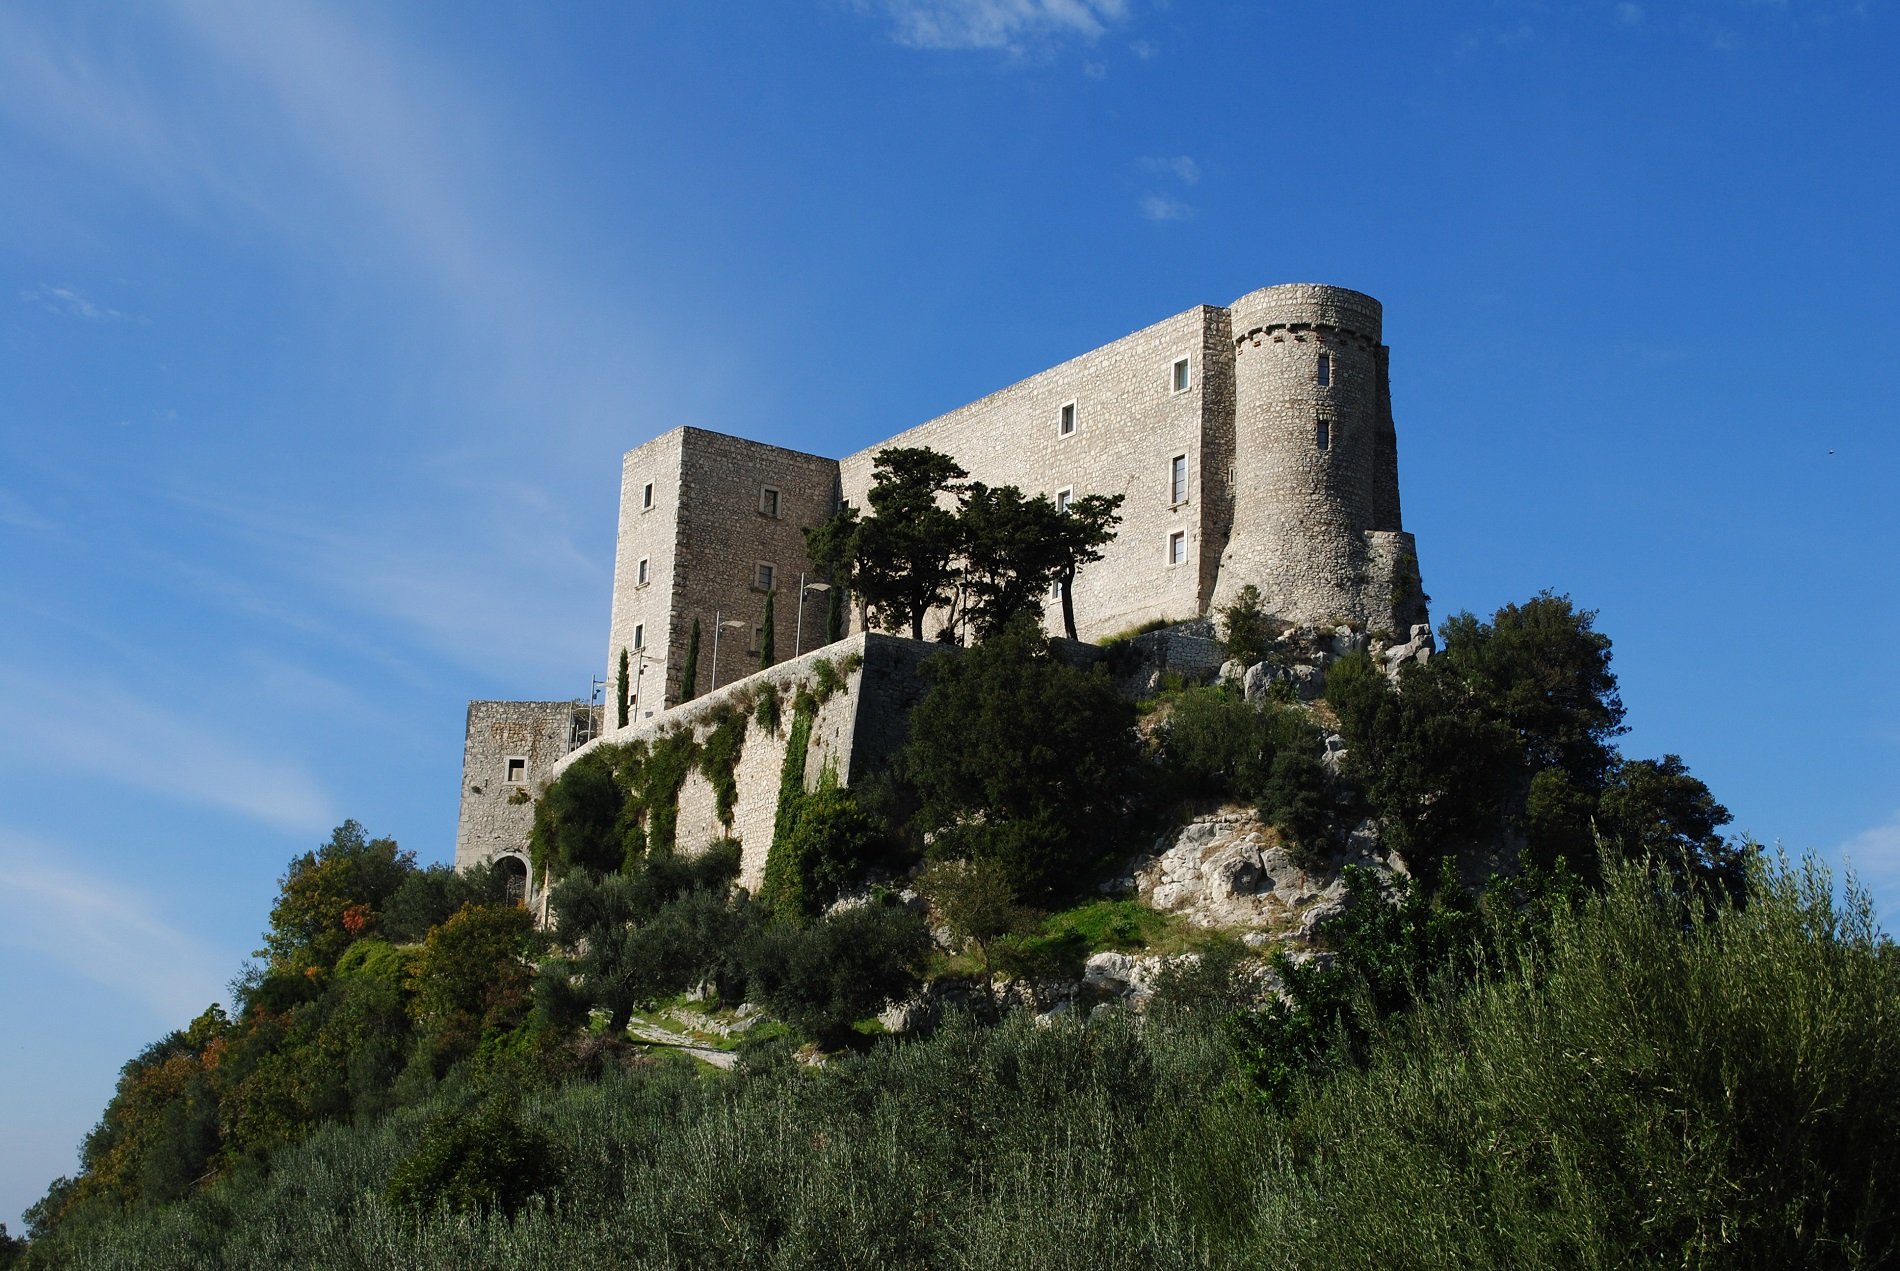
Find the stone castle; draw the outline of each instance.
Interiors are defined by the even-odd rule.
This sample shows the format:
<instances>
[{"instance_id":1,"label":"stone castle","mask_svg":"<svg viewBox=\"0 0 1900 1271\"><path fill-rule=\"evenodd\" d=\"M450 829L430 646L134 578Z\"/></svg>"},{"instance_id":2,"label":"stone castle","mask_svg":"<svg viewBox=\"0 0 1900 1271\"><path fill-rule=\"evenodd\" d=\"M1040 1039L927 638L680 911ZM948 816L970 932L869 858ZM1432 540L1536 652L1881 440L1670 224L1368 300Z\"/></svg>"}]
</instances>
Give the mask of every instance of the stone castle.
<instances>
[{"instance_id":1,"label":"stone castle","mask_svg":"<svg viewBox=\"0 0 1900 1271\"><path fill-rule=\"evenodd\" d=\"M585 747L699 725L722 699L807 675L820 657L851 664L849 691L822 712L812 743L843 780L896 743L918 656L913 642L856 630L824 650L832 597L807 557L803 534L847 502L864 509L878 450L922 446L951 455L976 481L1050 495L1059 505L1087 494L1123 494L1118 536L1072 585L1077 634L1086 641L1142 626L1204 617L1253 584L1270 612L1293 623L1403 632L1426 619L1413 538L1402 530L1396 444L1379 302L1340 287L1293 283L1253 291L1224 308L1199 305L839 460L684 426L624 455L606 676L610 702L604 713L577 702L470 703L456 866L507 857L523 862L533 793ZM768 746L749 745L739 765L739 807L726 818L701 815L711 796L689 782L680 794L680 844L738 836L745 850L742 882L762 872L779 772ZM767 595L774 596L776 647L795 656L761 671L760 639ZM682 673L695 620L702 638L691 702L682 707ZM629 669L627 724L619 725L617 680L624 651Z\"/></svg>"}]
</instances>

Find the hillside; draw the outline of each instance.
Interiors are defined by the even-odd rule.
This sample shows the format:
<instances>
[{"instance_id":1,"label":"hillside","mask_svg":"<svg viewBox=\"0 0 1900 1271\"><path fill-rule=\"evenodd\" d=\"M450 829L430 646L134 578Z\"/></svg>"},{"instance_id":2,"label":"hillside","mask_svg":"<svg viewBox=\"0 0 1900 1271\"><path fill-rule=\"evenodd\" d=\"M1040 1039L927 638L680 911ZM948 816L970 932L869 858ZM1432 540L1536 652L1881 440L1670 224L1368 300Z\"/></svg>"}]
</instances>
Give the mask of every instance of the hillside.
<instances>
[{"instance_id":1,"label":"hillside","mask_svg":"<svg viewBox=\"0 0 1900 1271\"><path fill-rule=\"evenodd\" d=\"M213 1009L131 1061L73 1180L58 1180L33 1213L28 1266L757 1266L1069 1266L1081 1247L1106 1266L1881 1265L1899 1239L1880 1187L1897 1162L1896 959L1858 896L1839 907L1825 876L1722 838L1726 812L1675 756L1631 760L1614 749L1623 714L1606 637L1565 598L1547 595L1443 625L1441 647L1278 627L1241 603L1223 614L1228 666L1209 684L1151 675L1134 703L1116 685L1117 653L1084 670L1023 624L930 662L909 745L875 781L788 780L760 887L736 889L737 844L688 857L672 849L671 801L686 770L725 772L750 729L784 730L788 766L835 676L721 724L724 739L600 749L538 797L533 848L555 878L547 930L509 900L503 873L431 870L352 824L292 863L232 1012Z\"/></svg>"}]
</instances>

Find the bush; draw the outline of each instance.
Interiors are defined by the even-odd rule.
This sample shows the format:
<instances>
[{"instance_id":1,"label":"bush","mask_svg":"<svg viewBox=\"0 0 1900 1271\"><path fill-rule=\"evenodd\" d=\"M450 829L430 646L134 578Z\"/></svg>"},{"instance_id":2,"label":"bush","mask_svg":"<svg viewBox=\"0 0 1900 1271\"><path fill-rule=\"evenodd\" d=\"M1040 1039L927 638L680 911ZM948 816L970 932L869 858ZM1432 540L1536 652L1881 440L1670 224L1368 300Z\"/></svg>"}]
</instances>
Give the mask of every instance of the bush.
<instances>
[{"instance_id":1,"label":"bush","mask_svg":"<svg viewBox=\"0 0 1900 1271\"><path fill-rule=\"evenodd\" d=\"M932 943L923 917L898 904L876 901L839 910L804 927L780 922L758 933L747 958L752 991L774 1012L829 1048L851 1041L853 1024L914 990Z\"/></svg>"},{"instance_id":2,"label":"bush","mask_svg":"<svg viewBox=\"0 0 1900 1271\"><path fill-rule=\"evenodd\" d=\"M392 1206L414 1212L440 1208L458 1212L498 1211L513 1216L532 1198L553 1192L561 1177L553 1141L543 1132L524 1126L504 1105L491 1104L474 1113L446 1113L431 1123L415 1151L396 1166L384 1195Z\"/></svg>"}]
</instances>

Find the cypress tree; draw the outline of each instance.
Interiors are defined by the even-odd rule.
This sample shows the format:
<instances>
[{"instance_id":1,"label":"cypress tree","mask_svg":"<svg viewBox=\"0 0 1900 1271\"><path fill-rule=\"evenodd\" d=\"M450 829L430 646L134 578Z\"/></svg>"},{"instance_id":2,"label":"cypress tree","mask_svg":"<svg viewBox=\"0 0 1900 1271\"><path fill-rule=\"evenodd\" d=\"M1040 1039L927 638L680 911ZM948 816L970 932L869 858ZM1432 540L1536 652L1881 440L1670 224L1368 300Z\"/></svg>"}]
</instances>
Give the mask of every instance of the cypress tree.
<instances>
[{"instance_id":1,"label":"cypress tree","mask_svg":"<svg viewBox=\"0 0 1900 1271\"><path fill-rule=\"evenodd\" d=\"M843 588L835 581L827 593L827 643L834 643L843 638L844 617L845 613Z\"/></svg>"},{"instance_id":2,"label":"cypress tree","mask_svg":"<svg viewBox=\"0 0 1900 1271\"><path fill-rule=\"evenodd\" d=\"M679 700L682 703L692 700L696 695L697 670L701 639L701 626L699 618L694 618L690 632L688 649L681 673Z\"/></svg>"},{"instance_id":3,"label":"cypress tree","mask_svg":"<svg viewBox=\"0 0 1900 1271\"><path fill-rule=\"evenodd\" d=\"M760 642L760 660L762 668L775 664L775 626L774 607L775 593L767 592L765 599L765 607Z\"/></svg>"},{"instance_id":4,"label":"cypress tree","mask_svg":"<svg viewBox=\"0 0 1900 1271\"><path fill-rule=\"evenodd\" d=\"M624 646L619 655L617 679L617 719L619 727L624 728L629 724L630 654Z\"/></svg>"}]
</instances>

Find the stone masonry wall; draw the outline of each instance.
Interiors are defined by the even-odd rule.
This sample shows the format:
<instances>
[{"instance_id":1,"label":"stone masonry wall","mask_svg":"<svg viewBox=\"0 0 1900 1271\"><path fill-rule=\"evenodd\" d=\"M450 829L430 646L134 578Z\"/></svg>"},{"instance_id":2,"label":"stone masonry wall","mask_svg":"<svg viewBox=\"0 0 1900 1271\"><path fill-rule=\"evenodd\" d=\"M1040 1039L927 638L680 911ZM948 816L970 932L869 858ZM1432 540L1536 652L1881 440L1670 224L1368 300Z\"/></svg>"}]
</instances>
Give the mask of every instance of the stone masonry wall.
<instances>
[{"instance_id":1,"label":"stone masonry wall","mask_svg":"<svg viewBox=\"0 0 1900 1271\"><path fill-rule=\"evenodd\" d=\"M836 462L705 430L680 428L628 453L623 462L621 525L607 671L610 733L619 727L613 706L620 649L635 653L630 677L638 682L639 708L630 725L678 704L693 619L701 622L698 692L756 671L767 590L761 583L760 565L771 566L778 654L790 656L798 629L797 593L801 571L809 571L801 529L829 518L836 505ZM806 645L823 637L825 598L813 592L805 604ZM646 657L638 657L636 635L644 639ZM641 560L647 562L647 583L639 583ZM719 627L716 675L714 628Z\"/></svg>"},{"instance_id":2,"label":"stone masonry wall","mask_svg":"<svg viewBox=\"0 0 1900 1271\"><path fill-rule=\"evenodd\" d=\"M1397 493L1381 487L1396 480L1378 303L1342 288L1292 285L1264 289L1235 302L1230 311L1235 343L1235 523L1221 566L1214 604L1225 604L1248 582L1260 586L1267 608L1289 619L1323 625L1349 620L1370 626L1391 626L1392 579L1375 577L1368 532L1397 530Z\"/></svg>"},{"instance_id":3,"label":"stone masonry wall","mask_svg":"<svg viewBox=\"0 0 1900 1271\"><path fill-rule=\"evenodd\" d=\"M602 745L653 739L665 731L690 728L702 741L726 710L742 709L750 719L765 685L777 686L781 696L781 726L775 733L751 722L733 775L737 796L730 828L718 820L713 786L697 769L688 776L679 796L676 846L683 853L697 854L726 836L741 842L741 885L755 889L761 884L775 826L780 785L797 686L815 686L818 661L828 660L841 671L842 687L821 705L814 721L806 761L806 786L813 789L828 765L846 786L877 770L904 742L909 711L924 689L916 668L934 647L879 633L857 635L737 680L671 711L594 741L557 761L548 775L549 782L585 754ZM846 674L841 667L855 654L862 662Z\"/></svg>"},{"instance_id":4,"label":"stone masonry wall","mask_svg":"<svg viewBox=\"0 0 1900 1271\"><path fill-rule=\"evenodd\" d=\"M465 869L523 849L532 820L532 803L511 799L538 791L568 752L576 712L588 709L575 702L472 701L468 706L455 856L456 869Z\"/></svg>"},{"instance_id":5,"label":"stone masonry wall","mask_svg":"<svg viewBox=\"0 0 1900 1271\"><path fill-rule=\"evenodd\" d=\"M1186 619L1205 610L1201 571L1207 496L1226 497L1217 481L1210 491L1206 470L1210 460L1224 478L1226 451L1207 437L1208 385L1216 388L1216 419L1231 409L1225 402L1224 340L1209 340L1224 311L1201 305L1050 369L839 461L843 498L864 508L876 451L889 447L928 447L952 455L976 479L991 485L1014 484L1028 494L1125 494L1120 530L1103 560L1080 571L1073 591L1079 636L1089 640L1158 618ZM1188 492L1179 503L1171 498L1170 461L1178 454L1186 459ZM1177 393L1172 384L1173 364L1189 358L1189 387ZM1185 535L1183 563L1168 562L1169 535ZM1075 406L1074 432L1060 433L1061 410L1069 402ZM1048 629L1060 630L1060 605L1049 606Z\"/></svg>"}]
</instances>

